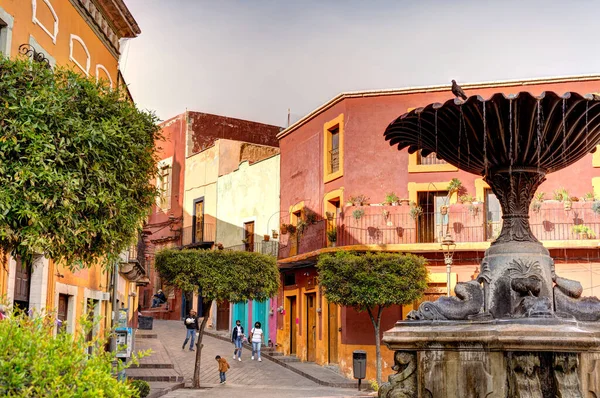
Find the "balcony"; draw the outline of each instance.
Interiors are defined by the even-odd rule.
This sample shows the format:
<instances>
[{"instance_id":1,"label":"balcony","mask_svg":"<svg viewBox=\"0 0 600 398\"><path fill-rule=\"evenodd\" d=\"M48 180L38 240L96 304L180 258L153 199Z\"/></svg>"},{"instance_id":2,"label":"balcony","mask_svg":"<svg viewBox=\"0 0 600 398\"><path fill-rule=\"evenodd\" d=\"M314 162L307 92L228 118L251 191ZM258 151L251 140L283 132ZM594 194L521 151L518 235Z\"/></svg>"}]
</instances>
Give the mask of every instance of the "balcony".
<instances>
[{"instance_id":1,"label":"balcony","mask_svg":"<svg viewBox=\"0 0 600 398\"><path fill-rule=\"evenodd\" d=\"M275 241L258 241L260 242L249 243L228 247L223 250L243 251L255 252L276 257L278 256L279 246L279 242Z\"/></svg>"},{"instance_id":2,"label":"balcony","mask_svg":"<svg viewBox=\"0 0 600 398\"><path fill-rule=\"evenodd\" d=\"M182 247L202 247L206 246L210 247L214 243L216 234L215 233L216 231L215 224L211 223L203 223L202 228L203 229L197 230L192 226L182 228Z\"/></svg>"},{"instance_id":3,"label":"balcony","mask_svg":"<svg viewBox=\"0 0 600 398\"><path fill-rule=\"evenodd\" d=\"M439 212L425 212L415 218L409 214L410 206L385 206L345 207L339 217L331 220L320 220L307 226L301 234L282 234L280 239L279 258L282 259L311 252L328 247L327 231L335 229L337 233L335 246L398 245L418 244L423 251L439 249L439 243L445 234L450 234L458 244L471 242L475 243L492 242L501 231L501 214L486 213L483 202L469 206L461 204L450 205L447 214L443 215ZM599 245L597 240L581 240L581 236L573 231L573 225L585 225L593 232L589 239L594 239L600 236L600 215L592 211L592 202L574 202L571 211L565 211L562 202L546 201L538 211L530 210L530 223L533 234L548 246L554 241L572 241L572 247L595 247ZM354 211L361 210L365 212L361 215ZM404 250L414 250L405 247Z\"/></svg>"}]
</instances>

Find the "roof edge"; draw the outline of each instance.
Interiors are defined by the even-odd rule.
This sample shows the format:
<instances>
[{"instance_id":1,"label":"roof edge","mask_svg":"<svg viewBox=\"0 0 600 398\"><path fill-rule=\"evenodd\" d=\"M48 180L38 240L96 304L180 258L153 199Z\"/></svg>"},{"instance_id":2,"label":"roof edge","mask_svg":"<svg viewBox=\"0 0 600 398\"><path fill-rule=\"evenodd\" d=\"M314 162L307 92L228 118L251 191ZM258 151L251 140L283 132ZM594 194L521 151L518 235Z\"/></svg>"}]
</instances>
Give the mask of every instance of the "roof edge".
<instances>
[{"instance_id":1,"label":"roof edge","mask_svg":"<svg viewBox=\"0 0 600 398\"><path fill-rule=\"evenodd\" d=\"M347 98L353 98L394 95L410 94L445 91L450 91L451 84L439 85L421 86L392 89L369 90L357 91L343 92L339 94L283 130L275 137L279 139L283 138L321 113ZM600 74L584 74L580 75L522 79L518 79L469 83L461 84L462 88L467 90L472 89L514 86L523 86L548 83L556 83L600 80Z\"/></svg>"}]
</instances>

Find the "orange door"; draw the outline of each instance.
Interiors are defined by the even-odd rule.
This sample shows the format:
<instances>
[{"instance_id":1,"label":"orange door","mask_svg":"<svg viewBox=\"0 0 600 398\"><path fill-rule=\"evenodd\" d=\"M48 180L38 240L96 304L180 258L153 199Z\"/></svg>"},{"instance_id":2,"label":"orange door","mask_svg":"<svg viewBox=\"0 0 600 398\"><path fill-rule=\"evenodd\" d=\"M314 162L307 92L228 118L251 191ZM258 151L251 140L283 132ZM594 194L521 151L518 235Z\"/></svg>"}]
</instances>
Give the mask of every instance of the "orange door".
<instances>
[{"instance_id":1,"label":"orange door","mask_svg":"<svg viewBox=\"0 0 600 398\"><path fill-rule=\"evenodd\" d=\"M310 294L306 296L307 300L307 361L314 362L316 361L316 294Z\"/></svg>"}]
</instances>

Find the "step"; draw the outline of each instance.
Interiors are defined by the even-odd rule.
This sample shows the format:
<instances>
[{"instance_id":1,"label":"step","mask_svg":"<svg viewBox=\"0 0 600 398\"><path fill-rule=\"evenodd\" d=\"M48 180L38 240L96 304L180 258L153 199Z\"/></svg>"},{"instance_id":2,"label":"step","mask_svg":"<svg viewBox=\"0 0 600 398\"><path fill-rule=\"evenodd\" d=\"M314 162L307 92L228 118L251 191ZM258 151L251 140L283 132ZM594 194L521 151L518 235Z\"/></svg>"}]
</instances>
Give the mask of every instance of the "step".
<instances>
[{"instance_id":1,"label":"step","mask_svg":"<svg viewBox=\"0 0 600 398\"><path fill-rule=\"evenodd\" d=\"M138 369L174 369L174 365L171 363L138 363L140 364L130 366L131 369L137 368Z\"/></svg>"},{"instance_id":2,"label":"step","mask_svg":"<svg viewBox=\"0 0 600 398\"><path fill-rule=\"evenodd\" d=\"M150 334L137 332L135 335L135 338L138 339L147 339L149 338L154 339L158 338L157 334Z\"/></svg>"},{"instance_id":3,"label":"step","mask_svg":"<svg viewBox=\"0 0 600 398\"><path fill-rule=\"evenodd\" d=\"M287 356L279 355L277 358L277 360L285 363L300 362L300 360L295 356Z\"/></svg>"},{"instance_id":4,"label":"step","mask_svg":"<svg viewBox=\"0 0 600 398\"><path fill-rule=\"evenodd\" d=\"M170 382L174 383L179 382L183 382L184 378L177 372L173 369L155 369L133 368L129 368L125 371L128 378L136 380L143 380L149 382Z\"/></svg>"}]
</instances>

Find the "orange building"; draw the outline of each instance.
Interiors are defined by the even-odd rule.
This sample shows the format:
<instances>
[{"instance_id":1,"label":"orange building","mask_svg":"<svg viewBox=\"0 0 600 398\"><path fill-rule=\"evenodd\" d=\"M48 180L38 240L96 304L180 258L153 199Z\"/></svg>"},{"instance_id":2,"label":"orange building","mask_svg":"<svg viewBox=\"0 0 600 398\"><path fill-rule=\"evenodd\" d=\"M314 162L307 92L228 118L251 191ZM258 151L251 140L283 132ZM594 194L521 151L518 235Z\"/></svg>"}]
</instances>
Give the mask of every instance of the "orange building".
<instances>
[{"instance_id":1,"label":"orange building","mask_svg":"<svg viewBox=\"0 0 600 398\"><path fill-rule=\"evenodd\" d=\"M119 68L120 40L136 37L140 32L138 25L122 0L0 0L0 54L9 57L30 56L36 61L68 67L84 75L104 80L112 87L125 86ZM36 256L31 267L23 266L20 259L8 256L0 270L0 294L11 304L36 311L56 311L59 319L66 322L66 330L74 333L77 329L77 320L85 314L105 317L100 328L111 326L111 320L106 316L111 310L110 294L112 277L111 273L98 267L72 272L42 256ZM121 306L137 308L137 282L143 273L134 250L123 255L118 281L118 300Z\"/></svg>"}]
</instances>

